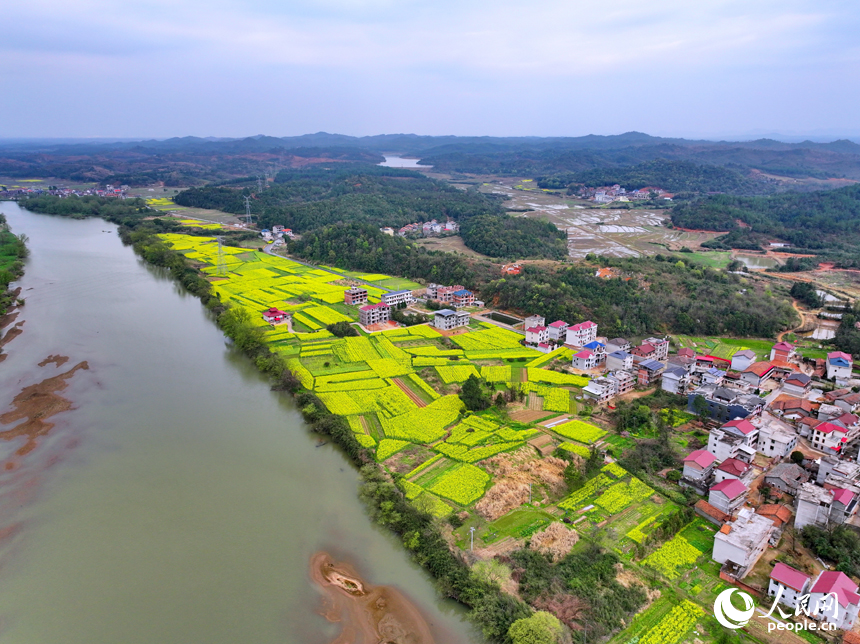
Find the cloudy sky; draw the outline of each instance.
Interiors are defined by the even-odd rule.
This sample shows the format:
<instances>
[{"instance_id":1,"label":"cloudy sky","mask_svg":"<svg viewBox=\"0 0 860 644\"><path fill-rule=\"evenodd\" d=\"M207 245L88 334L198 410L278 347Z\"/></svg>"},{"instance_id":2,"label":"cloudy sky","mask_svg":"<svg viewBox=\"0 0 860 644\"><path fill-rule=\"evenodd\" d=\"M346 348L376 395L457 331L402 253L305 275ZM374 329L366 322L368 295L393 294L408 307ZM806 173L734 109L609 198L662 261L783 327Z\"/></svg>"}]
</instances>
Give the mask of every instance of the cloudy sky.
<instances>
[{"instance_id":1,"label":"cloudy sky","mask_svg":"<svg viewBox=\"0 0 860 644\"><path fill-rule=\"evenodd\" d=\"M551 0L532 2L501 0L99 0L30 0L4 5L4 35L0 42L0 137L127 137L287 135L324 131L356 135L401 132L472 135L558 135L609 134L635 130L670 136L747 137L768 134L860 137L860 10L856 0Z\"/></svg>"}]
</instances>

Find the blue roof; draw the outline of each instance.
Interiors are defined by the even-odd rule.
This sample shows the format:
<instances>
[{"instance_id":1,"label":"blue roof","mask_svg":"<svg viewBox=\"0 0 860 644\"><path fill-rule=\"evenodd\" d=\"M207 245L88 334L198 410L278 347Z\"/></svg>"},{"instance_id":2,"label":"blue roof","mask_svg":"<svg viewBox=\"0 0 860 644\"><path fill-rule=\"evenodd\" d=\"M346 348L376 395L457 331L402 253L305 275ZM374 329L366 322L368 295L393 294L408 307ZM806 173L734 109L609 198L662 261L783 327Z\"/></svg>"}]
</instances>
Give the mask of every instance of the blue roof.
<instances>
[{"instance_id":1,"label":"blue roof","mask_svg":"<svg viewBox=\"0 0 860 644\"><path fill-rule=\"evenodd\" d=\"M603 347L606 346L596 340L584 345L585 348L592 349L599 347Z\"/></svg>"},{"instance_id":2,"label":"blue roof","mask_svg":"<svg viewBox=\"0 0 860 644\"><path fill-rule=\"evenodd\" d=\"M843 358L839 357L835 358L829 359L829 363L836 366L841 366L846 367L851 366L849 362Z\"/></svg>"},{"instance_id":3,"label":"blue roof","mask_svg":"<svg viewBox=\"0 0 860 644\"><path fill-rule=\"evenodd\" d=\"M452 315L456 315L456 312L450 309L442 309L435 312L436 315L441 315L445 317L448 317Z\"/></svg>"},{"instance_id":4,"label":"blue roof","mask_svg":"<svg viewBox=\"0 0 860 644\"><path fill-rule=\"evenodd\" d=\"M653 371L654 370L662 369L664 366L663 364L657 361L653 360L645 360L638 364L639 366Z\"/></svg>"},{"instance_id":5,"label":"blue roof","mask_svg":"<svg viewBox=\"0 0 860 644\"><path fill-rule=\"evenodd\" d=\"M404 289L405 290L392 291L383 294L383 297L387 296L404 294L409 293L411 293L411 291Z\"/></svg>"},{"instance_id":6,"label":"blue roof","mask_svg":"<svg viewBox=\"0 0 860 644\"><path fill-rule=\"evenodd\" d=\"M609 354L609 356L614 357L614 358L623 360L632 355L625 351L621 350L617 350Z\"/></svg>"},{"instance_id":7,"label":"blue roof","mask_svg":"<svg viewBox=\"0 0 860 644\"><path fill-rule=\"evenodd\" d=\"M464 289L462 289L454 292L453 293L454 296L458 296L471 295L471 291Z\"/></svg>"}]
</instances>

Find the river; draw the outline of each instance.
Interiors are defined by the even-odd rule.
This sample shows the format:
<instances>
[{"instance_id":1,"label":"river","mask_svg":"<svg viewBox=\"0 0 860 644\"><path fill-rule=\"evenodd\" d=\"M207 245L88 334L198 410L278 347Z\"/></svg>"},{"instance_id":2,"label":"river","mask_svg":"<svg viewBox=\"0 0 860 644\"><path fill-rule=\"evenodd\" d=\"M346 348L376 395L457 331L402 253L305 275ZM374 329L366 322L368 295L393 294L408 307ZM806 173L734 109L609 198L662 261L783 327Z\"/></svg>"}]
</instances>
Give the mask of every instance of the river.
<instances>
[{"instance_id":1,"label":"river","mask_svg":"<svg viewBox=\"0 0 860 644\"><path fill-rule=\"evenodd\" d=\"M63 394L75 407L52 418L56 425L29 454L15 456L24 439L0 442L0 456L10 469L0 470L0 639L4 644L183 643L313 644L332 640L338 629L317 615L321 595L309 578L309 558L319 549L352 563L369 583L395 585L420 607L441 642L461 644L477 640L460 607L437 599L430 577L412 563L395 538L371 523L357 497L358 474L331 444L318 449L289 396L274 393L248 360L229 347L199 300L185 293L162 270L146 265L118 240L116 227L99 219L73 220L29 213L8 201L0 205L15 233L28 235L31 254L22 281L24 333L6 346L7 358L0 366L0 411L6 411L19 390L87 360L90 369L78 371ZM65 365L36 366L51 353L70 357Z\"/></svg>"}]
</instances>

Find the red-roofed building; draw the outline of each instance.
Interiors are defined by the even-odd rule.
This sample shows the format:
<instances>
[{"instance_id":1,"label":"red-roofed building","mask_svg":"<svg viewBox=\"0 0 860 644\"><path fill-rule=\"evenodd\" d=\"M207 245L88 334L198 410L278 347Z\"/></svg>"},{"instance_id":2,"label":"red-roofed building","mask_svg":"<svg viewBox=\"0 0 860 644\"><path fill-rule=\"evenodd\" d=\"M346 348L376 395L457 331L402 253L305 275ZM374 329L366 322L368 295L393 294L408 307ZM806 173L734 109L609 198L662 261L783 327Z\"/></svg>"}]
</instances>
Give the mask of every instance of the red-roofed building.
<instances>
[{"instance_id":1,"label":"red-roofed building","mask_svg":"<svg viewBox=\"0 0 860 644\"><path fill-rule=\"evenodd\" d=\"M748 490L747 486L737 479L730 478L716 484L710 488L708 502L717 509L728 514L733 514L738 508L744 504Z\"/></svg>"},{"instance_id":2,"label":"red-roofed building","mask_svg":"<svg viewBox=\"0 0 860 644\"><path fill-rule=\"evenodd\" d=\"M291 314L279 310L276 308L272 307L263 312L262 316L265 321L270 324L273 325L279 324L287 321Z\"/></svg>"},{"instance_id":3,"label":"red-roofed building","mask_svg":"<svg viewBox=\"0 0 860 644\"><path fill-rule=\"evenodd\" d=\"M789 523L793 515L790 509L784 505L774 504L765 504L756 509L756 513L762 516L772 519L775 528L780 529Z\"/></svg>"},{"instance_id":4,"label":"red-roofed building","mask_svg":"<svg viewBox=\"0 0 860 644\"><path fill-rule=\"evenodd\" d=\"M694 511L703 518L716 525L721 526L731 519L731 516L724 513L715 508L708 503L703 499L699 499L694 506Z\"/></svg>"},{"instance_id":5,"label":"red-roofed building","mask_svg":"<svg viewBox=\"0 0 860 644\"><path fill-rule=\"evenodd\" d=\"M765 361L752 363L741 375L741 379L750 385L758 388L773 376L776 368L771 362Z\"/></svg>"},{"instance_id":6,"label":"red-roofed building","mask_svg":"<svg viewBox=\"0 0 860 644\"><path fill-rule=\"evenodd\" d=\"M566 338L565 343L574 346L582 346L597 339L597 331L598 325L590 320L570 326L566 330Z\"/></svg>"},{"instance_id":7,"label":"red-roofed building","mask_svg":"<svg viewBox=\"0 0 860 644\"><path fill-rule=\"evenodd\" d=\"M677 355L684 357L688 357L693 358L695 357L695 353L693 349L684 347L678 350Z\"/></svg>"},{"instance_id":8,"label":"red-roofed building","mask_svg":"<svg viewBox=\"0 0 860 644\"><path fill-rule=\"evenodd\" d=\"M547 343L549 339L548 329L544 326L535 326L526 329L526 343L532 345L537 345L541 343Z\"/></svg>"},{"instance_id":9,"label":"red-roofed building","mask_svg":"<svg viewBox=\"0 0 860 644\"><path fill-rule=\"evenodd\" d=\"M359 308L359 321L364 326L387 323L390 319L390 308L387 304L381 303L366 305Z\"/></svg>"},{"instance_id":10,"label":"red-roofed building","mask_svg":"<svg viewBox=\"0 0 860 644\"><path fill-rule=\"evenodd\" d=\"M813 447L829 454L840 453L844 446L849 440L849 430L842 426L829 422L822 422L815 426L811 431L810 440Z\"/></svg>"},{"instance_id":11,"label":"red-roofed building","mask_svg":"<svg viewBox=\"0 0 860 644\"><path fill-rule=\"evenodd\" d=\"M808 592L811 578L807 575L781 562L777 562L771 572L768 590L768 595L772 597L780 597L779 603L796 609L799 598Z\"/></svg>"},{"instance_id":12,"label":"red-roofed building","mask_svg":"<svg viewBox=\"0 0 860 644\"><path fill-rule=\"evenodd\" d=\"M770 361L779 360L785 362L789 362L795 355L795 348L790 344L786 342L780 342L772 346L770 357Z\"/></svg>"},{"instance_id":13,"label":"red-roofed building","mask_svg":"<svg viewBox=\"0 0 860 644\"><path fill-rule=\"evenodd\" d=\"M577 369L584 370L588 370L597 366L598 360L597 356L586 348L572 355L572 366Z\"/></svg>"},{"instance_id":14,"label":"red-roofed building","mask_svg":"<svg viewBox=\"0 0 860 644\"><path fill-rule=\"evenodd\" d=\"M860 607L860 595L858 595L858 585L842 572L825 570L820 573L811 587L809 603L811 617L833 624L838 628L850 630L856 621ZM836 601L825 601L826 595L835 595Z\"/></svg>"},{"instance_id":15,"label":"red-roofed building","mask_svg":"<svg viewBox=\"0 0 860 644\"><path fill-rule=\"evenodd\" d=\"M715 482L720 483L728 479L734 479L739 481L749 487L754 474L754 469L749 464L734 458L728 458L715 468Z\"/></svg>"},{"instance_id":16,"label":"red-roofed building","mask_svg":"<svg viewBox=\"0 0 860 644\"><path fill-rule=\"evenodd\" d=\"M656 349L652 345L647 343L643 343L643 344L632 348L630 352L634 357L634 361L636 357L644 359L654 359L656 355Z\"/></svg>"},{"instance_id":17,"label":"red-roofed building","mask_svg":"<svg viewBox=\"0 0 860 644\"><path fill-rule=\"evenodd\" d=\"M708 488L712 480L713 468L716 460L713 454L706 450L701 449L691 452L688 456L684 458L683 476L681 480L681 484L703 492Z\"/></svg>"},{"instance_id":18,"label":"red-roofed building","mask_svg":"<svg viewBox=\"0 0 860 644\"><path fill-rule=\"evenodd\" d=\"M566 339L566 332L569 325L565 322L560 320L547 325L549 339L558 344L562 344Z\"/></svg>"},{"instance_id":19,"label":"red-roofed building","mask_svg":"<svg viewBox=\"0 0 860 644\"><path fill-rule=\"evenodd\" d=\"M847 353L839 351L827 353L826 366L827 379L836 379L838 384L844 384L841 382L851 377L853 366L853 358Z\"/></svg>"}]
</instances>

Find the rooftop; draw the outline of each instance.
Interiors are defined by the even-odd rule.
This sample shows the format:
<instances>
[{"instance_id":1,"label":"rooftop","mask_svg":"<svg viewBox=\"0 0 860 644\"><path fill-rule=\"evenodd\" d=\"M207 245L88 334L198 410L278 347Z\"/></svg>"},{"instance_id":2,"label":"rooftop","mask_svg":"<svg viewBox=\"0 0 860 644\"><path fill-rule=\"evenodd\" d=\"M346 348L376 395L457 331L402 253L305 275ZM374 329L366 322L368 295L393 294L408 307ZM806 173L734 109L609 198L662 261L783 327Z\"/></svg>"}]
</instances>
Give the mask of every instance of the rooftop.
<instances>
[{"instance_id":1,"label":"rooftop","mask_svg":"<svg viewBox=\"0 0 860 644\"><path fill-rule=\"evenodd\" d=\"M824 422L816 426L815 425L815 430L827 434L829 434L835 431L845 434L847 430L845 428L830 422Z\"/></svg>"},{"instance_id":2,"label":"rooftop","mask_svg":"<svg viewBox=\"0 0 860 644\"><path fill-rule=\"evenodd\" d=\"M792 511L787 507L783 505L773 504L765 504L756 509L756 513L771 519L776 527L781 527L789 522L792 516Z\"/></svg>"},{"instance_id":3,"label":"rooftop","mask_svg":"<svg viewBox=\"0 0 860 644\"><path fill-rule=\"evenodd\" d=\"M611 353L608 355L610 356L617 359L623 360L632 355L627 352L622 350L618 350Z\"/></svg>"},{"instance_id":4,"label":"rooftop","mask_svg":"<svg viewBox=\"0 0 860 644\"><path fill-rule=\"evenodd\" d=\"M732 475L740 477L750 469L750 465L734 458L729 458L722 462L717 468L717 470L725 472Z\"/></svg>"},{"instance_id":5,"label":"rooftop","mask_svg":"<svg viewBox=\"0 0 860 644\"><path fill-rule=\"evenodd\" d=\"M769 518L758 515L747 509L743 509L739 513L738 519L734 522L724 526L715 538L736 546L748 552L761 545L762 541L766 541L773 529L773 523Z\"/></svg>"},{"instance_id":6,"label":"rooftop","mask_svg":"<svg viewBox=\"0 0 860 644\"><path fill-rule=\"evenodd\" d=\"M762 361L751 364L743 373L752 373L760 377L765 375L774 369L774 365L768 361Z\"/></svg>"},{"instance_id":7,"label":"rooftop","mask_svg":"<svg viewBox=\"0 0 860 644\"><path fill-rule=\"evenodd\" d=\"M710 466L717 458L710 452L702 449L691 452L688 456L684 458L684 463L693 462L703 468Z\"/></svg>"},{"instance_id":8,"label":"rooftop","mask_svg":"<svg viewBox=\"0 0 860 644\"><path fill-rule=\"evenodd\" d=\"M735 499L742 495L746 494L748 490L747 486L742 483L737 479L729 478L711 487L709 492L721 492L731 500Z\"/></svg>"},{"instance_id":9,"label":"rooftop","mask_svg":"<svg viewBox=\"0 0 860 644\"><path fill-rule=\"evenodd\" d=\"M836 488L832 490L834 501L840 503L845 506L848 506L851 501L854 497L854 495L850 490L840 488Z\"/></svg>"},{"instance_id":10,"label":"rooftop","mask_svg":"<svg viewBox=\"0 0 860 644\"><path fill-rule=\"evenodd\" d=\"M810 580L809 576L781 562L777 562L774 567L769 577L783 585L798 591L802 591L806 583Z\"/></svg>"},{"instance_id":11,"label":"rooftop","mask_svg":"<svg viewBox=\"0 0 860 644\"><path fill-rule=\"evenodd\" d=\"M566 322L560 320L547 325L550 327L555 328L559 328L566 327L568 326Z\"/></svg>"},{"instance_id":12,"label":"rooftop","mask_svg":"<svg viewBox=\"0 0 860 644\"><path fill-rule=\"evenodd\" d=\"M849 604L860 605L860 597L857 593L858 587L848 576L841 572L828 570L821 572L811 589L811 593L836 593L840 605L845 609Z\"/></svg>"},{"instance_id":13,"label":"rooftop","mask_svg":"<svg viewBox=\"0 0 860 644\"><path fill-rule=\"evenodd\" d=\"M748 435L756 429L754 425L749 421L745 419L736 419L725 423L722 427L723 429L728 428L734 428L744 435Z\"/></svg>"}]
</instances>

